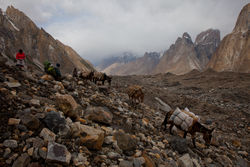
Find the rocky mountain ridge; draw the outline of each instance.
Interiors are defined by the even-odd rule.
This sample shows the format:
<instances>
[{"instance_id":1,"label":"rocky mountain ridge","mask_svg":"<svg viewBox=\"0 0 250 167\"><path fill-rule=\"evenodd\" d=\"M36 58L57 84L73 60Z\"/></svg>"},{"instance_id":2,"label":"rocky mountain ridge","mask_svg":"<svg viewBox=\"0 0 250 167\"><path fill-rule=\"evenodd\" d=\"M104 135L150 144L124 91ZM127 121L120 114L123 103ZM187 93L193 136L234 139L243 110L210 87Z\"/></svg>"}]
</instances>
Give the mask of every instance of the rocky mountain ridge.
<instances>
[{"instance_id":1,"label":"rocky mountain ridge","mask_svg":"<svg viewBox=\"0 0 250 167\"><path fill-rule=\"evenodd\" d=\"M197 58L199 59L202 69L204 69L208 63L211 58L213 54L216 50L220 43L220 31L218 30L209 29L205 31L204 31L197 35L197 36L195 40L195 49L197 53Z\"/></svg>"},{"instance_id":2,"label":"rocky mountain ridge","mask_svg":"<svg viewBox=\"0 0 250 167\"><path fill-rule=\"evenodd\" d=\"M121 63L114 63L102 70L102 71L112 75L144 75L170 72L176 74L184 74L189 72L194 69L200 70L204 70L213 53L219 45L220 41L220 34L219 30L209 29L205 31L198 34L194 44L188 32L183 34L182 38L179 37L174 44L171 45L169 49L162 54L155 52L149 53L145 53L145 55L125 64ZM147 57L148 54L157 55L153 57Z\"/></svg>"},{"instance_id":3,"label":"rocky mountain ridge","mask_svg":"<svg viewBox=\"0 0 250 167\"><path fill-rule=\"evenodd\" d=\"M162 73L166 73L168 72L176 74L184 74L194 69L196 69L201 70L202 68L200 64L196 54L195 47L189 34L188 33L184 33L181 39L180 36L176 41L174 45L173 43L170 47L164 54L161 58L159 63L156 67L153 72L153 74Z\"/></svg>"},{"instance_id":4,"label":"rocky mountain ridge","mask_svg":"<svg viewBox=\"0 0 250 167\"><path fill-rule=\"evenodd\" d=\"M43 62L48 60L55 64L56 63L60 63L62 67L62 73L67 73L65 72L71 73L74 67L83 70L89 70L94 69L92 65L87 61L83 59L70 47L65 45L59 41L55 39L43 29L38 28L33 21L29 18L22 12L10 5L4 13L1 9L0 16L0 21L1 25L0 30L0 50L2 55L9 58L10 62L14 62L16 53L20 48L23 49L27 57L26 64L27 62L28 66L36 69L43 69Z\"/></svg>"}]
</instances>

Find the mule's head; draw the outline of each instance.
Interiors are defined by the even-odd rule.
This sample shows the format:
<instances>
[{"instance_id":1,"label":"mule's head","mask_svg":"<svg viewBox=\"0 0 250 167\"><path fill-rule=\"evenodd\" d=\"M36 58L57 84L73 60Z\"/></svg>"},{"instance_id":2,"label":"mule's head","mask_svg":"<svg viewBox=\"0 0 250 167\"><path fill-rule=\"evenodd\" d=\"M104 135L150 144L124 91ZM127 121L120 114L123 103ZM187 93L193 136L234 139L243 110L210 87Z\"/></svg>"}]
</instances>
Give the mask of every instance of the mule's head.
<instances>
[{"instance_id":1,"label":"mule's head","mask_svg":"<svg viewBox=\"0 0 250 167\"><path fill-rule=\"evenodd\" d=\"M211 142L212 137L212 133L214 129L210 130L208 129L204 132L203 133L203 138L207 146L209 146Z\"/></svg>"}]
</instances>

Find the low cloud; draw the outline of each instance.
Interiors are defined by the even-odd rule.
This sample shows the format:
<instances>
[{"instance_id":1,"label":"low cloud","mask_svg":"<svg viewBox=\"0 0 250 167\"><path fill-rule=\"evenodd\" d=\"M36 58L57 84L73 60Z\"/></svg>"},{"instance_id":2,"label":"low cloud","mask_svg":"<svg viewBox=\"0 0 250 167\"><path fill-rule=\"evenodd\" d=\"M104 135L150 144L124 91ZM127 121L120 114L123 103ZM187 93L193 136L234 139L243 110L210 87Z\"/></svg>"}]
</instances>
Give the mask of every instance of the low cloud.
<instances>
[{"instance_id":1,"label":"low cloud","mask_svg":"<svg viewBox=\"0 0 250 167\"><path fill-rule=\"evenodd\" d=\"M191 35L193 40L197 34L209 28L215 28L220 30L222 37L232 31L239 13L243 6L247 4L247 0L210 0L208 1L196 0L128 0L53 0L31 1L33 0L0 0L1 8L5 8L10 4L27 14L38 26L43 27L46 31L59 40L75 49L82 57L92 61L96 61L106 56L126 51L130 51L140 55L147 51L163 51L169 48L170 45L175 42L178 36L182 36L183 32L187 32Z\"/></svg>"}]
</instances>

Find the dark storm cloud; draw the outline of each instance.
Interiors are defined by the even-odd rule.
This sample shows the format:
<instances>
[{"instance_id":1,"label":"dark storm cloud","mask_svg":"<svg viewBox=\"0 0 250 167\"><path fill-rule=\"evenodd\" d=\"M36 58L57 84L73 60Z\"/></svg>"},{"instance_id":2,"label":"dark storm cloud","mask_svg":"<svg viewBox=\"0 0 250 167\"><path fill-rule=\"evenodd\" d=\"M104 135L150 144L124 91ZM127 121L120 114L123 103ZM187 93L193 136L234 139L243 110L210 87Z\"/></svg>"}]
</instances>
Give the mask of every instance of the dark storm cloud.
<instances>
[{"instance_id":1,"label":"dark storm cloud","mask_svg":"<svg viewBox=\"0 0 250 167\"><path fill-rule=\"evenodd\" d=\"M247 0L162 0L52 0L43 0L39 1L27 0L0 0L1 8L6 8L7 5L12 5L25 13L40 26L46 29L51 35L68 45L72 47L83 57L93 61L101 58L105 56L126 51L131 51L141 55L146 51L164 51L176 40L178 36L182 36L183 32L187 32L192 36L193 40L197 34L209 28L215 28L221 30L222 36L232 31L239 13L243 6L247 4Z\"/></svg>"}]
</instances>

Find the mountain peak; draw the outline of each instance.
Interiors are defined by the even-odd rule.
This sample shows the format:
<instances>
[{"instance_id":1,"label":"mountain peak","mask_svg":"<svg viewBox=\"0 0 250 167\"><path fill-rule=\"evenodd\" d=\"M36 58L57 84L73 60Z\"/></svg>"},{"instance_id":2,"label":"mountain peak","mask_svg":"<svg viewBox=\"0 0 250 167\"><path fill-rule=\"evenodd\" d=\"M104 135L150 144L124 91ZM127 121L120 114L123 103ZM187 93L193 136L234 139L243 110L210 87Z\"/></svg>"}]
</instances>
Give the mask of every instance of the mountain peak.
<instances>
[{"instance_id":1,"label":"mountain peak","mask_svg":"<svg viewBox=\"0 0 250 167\"><path fill-rule=\"evenodd\" d=\"M234 29L233 32L246 32L250 30L250 17L249 13L250 9L250 3L248 3L248 4L244 6L239 15Z\"/></svg>"},{"instance_id":2,"label":"mountain peak","mask_svg":"<svg viewBox=\"0 0 250 167\"><path fill-rule=\"evenodd\" d=\"M186 32L184 32L182 38L190 39L191 41L191 36Z\"/></svg>"},{"instance_id":3,"label":"mountain peak","mask_svg":"<svg viewBox=\"0 0 250 167\"><path fill-rule=\"evenodd\" d=\"M200 44L204 45L207 44L211 43L210 44L214 42L215 44L216 42L216 46L218 46L220 39L220 31L217 29L211 29L211 28L207 30L202 32L201 33L197 35L195 42L196 45Z\"/></svg>"}]
</instances>

